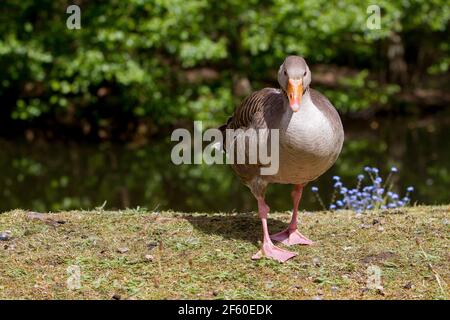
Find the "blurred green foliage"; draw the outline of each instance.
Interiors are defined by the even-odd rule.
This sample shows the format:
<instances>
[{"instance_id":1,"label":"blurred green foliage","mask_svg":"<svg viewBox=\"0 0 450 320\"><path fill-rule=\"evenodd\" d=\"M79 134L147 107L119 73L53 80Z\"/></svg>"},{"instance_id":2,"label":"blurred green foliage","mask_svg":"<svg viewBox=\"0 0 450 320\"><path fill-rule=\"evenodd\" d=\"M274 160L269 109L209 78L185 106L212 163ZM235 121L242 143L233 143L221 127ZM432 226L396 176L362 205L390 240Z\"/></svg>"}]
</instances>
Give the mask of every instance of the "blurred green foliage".
<instances>
[{"instance_id":1,"label":"blurred green foliage","mask_svg":"<svg viewBox=\"0 0 450 320\"><path fill-rule=\"evenodd\" d=\"M98 123L102 119L151 118L155 127L171 125L182 119L198 119L213 124L223 121L242 97L236 95L234 89L238 79L248 78L254 89L276 84L275 72L286 55L295 54L305 56L310 65L320 64L349 67L357 70L357 74L339 77L337 84L319 86L342 112L354 112L375 105L389 104L391 96L401 90L400 85L388 77L390 60L387 53L392 34L400 35L409 74L442 74L449 71L449 40L448 29L450 10L447 0L420 1L416 0L377 1L382 13L381 30L370 30L366 28L367 8L373 1L348 0L344 1L314 0L297 1L285 0L259 1L229 0L225 1L143 0L78 1L58 0L4 0L1 5L0 24L0 94L2 101L0 112L4 118L29 121L44 117L57 119L61 122L85 119L90 123ZM81 8L81 30L66 29L66 7L77 3Z\"/></svg>"}]
</instances>

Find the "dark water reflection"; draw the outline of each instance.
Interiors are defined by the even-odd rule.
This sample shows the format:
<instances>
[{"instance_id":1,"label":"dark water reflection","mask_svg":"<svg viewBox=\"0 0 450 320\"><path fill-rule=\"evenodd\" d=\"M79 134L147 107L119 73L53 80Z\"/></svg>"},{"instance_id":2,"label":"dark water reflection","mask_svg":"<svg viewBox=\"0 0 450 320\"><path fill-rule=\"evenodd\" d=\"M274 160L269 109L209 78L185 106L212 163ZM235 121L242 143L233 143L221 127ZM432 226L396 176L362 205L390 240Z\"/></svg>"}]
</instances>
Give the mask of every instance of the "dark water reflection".
<instances>
[{"instance_id":1,"label":"dark water reflection","mask_svg":"<svg viewBox=\"0 0 450 320\"><path fill-rule=\"evenodd\" d=\"M32 143L0 140L0 211L22 208L38 211L89 208L100 206L107 200L106 208L140 207L189 211L246 211L255 209L255 201L246 187L242 186L229 167L222 165L173 165L170 160L171 143L168 139L137 148L107 144L98 145L66 143ZM385 173L393 164L400 169L396 185L402 189L409 185L416 186L413 201L429 204L450 203L450 178L449 117L442 116L431 119L385 120L378 122L346 121L346 141L343 152L335 166L315 183L326 201L331 193L331 176L335 174L341 175L345 183L352 183L365 165L377 166ZM275 210L289 210L291 206L290 195L290 186L270 185L267 196L269 205ZM305 209L320 209L308 187L301 205Z\"/></svg>"}]
</instances>

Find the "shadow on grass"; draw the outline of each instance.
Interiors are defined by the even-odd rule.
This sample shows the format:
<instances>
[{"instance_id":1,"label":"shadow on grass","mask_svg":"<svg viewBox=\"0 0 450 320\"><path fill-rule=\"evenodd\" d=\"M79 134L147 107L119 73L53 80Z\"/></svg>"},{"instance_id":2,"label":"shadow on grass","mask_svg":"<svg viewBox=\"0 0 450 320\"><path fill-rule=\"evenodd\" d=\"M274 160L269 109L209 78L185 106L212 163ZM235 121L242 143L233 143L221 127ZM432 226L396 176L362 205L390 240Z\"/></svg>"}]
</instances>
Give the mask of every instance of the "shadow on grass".
<instances>
[{"instance_id":1,"label":"shadow on grass","mask_svg":"<svg viewBox=\"0 0 450 320\"><path fill-rule=\"evenodd\" d=\"M210 216L206 215L202 216L185 216L184 218L196 229L204 233L218 235L228 239L244 240L254 244L257 244L259 240L262 240L262 231L261 220L257 214L244 213L236 215L226 214L222 216ZM268 218L268 225L270 233L276 233L286 228L288 224L281 221Z\"/></svg>"}]
</instances>

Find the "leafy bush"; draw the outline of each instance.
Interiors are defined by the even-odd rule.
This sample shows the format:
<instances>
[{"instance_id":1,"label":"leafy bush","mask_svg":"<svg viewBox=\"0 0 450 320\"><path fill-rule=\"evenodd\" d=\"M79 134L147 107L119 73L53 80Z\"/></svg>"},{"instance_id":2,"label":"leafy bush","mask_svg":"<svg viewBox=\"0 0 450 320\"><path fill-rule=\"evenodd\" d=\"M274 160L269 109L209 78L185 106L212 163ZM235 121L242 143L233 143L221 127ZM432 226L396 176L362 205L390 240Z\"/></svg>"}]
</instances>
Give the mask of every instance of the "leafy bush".
<instances>
[{"instance_id":1,"label":"leafy bush","mask_svg":"<svg viewBox=\"0 0 450 320\"><path fill-rule=\"evenodd\" d=\"M371 106L386 104L399 87L396 83L385 83L389 62L387 50L392 33L399 34L408 53L405 58L415 71L443 74L448 70L448 39L446 35L450 13L449 5L443 0L423 1L377 1L382 10L382 27L379 31L366 29L367 7L372 2L351 0L335 2L324 0L289 1L285 0L264 1L260 0L242 1L183 1L177 0L81 1L81 30L66 29L66 8L70 3L64 0L4 0L2 4L0 19L0 91L2 120L35 120L41 118L53 118L64 124L86 122L108 128L112 127L112 122L127 119L151 118L154 126L166 126L176 123L180 119L208 120L212 125L223 121L241 99L234 89L240 79L248 79L254 89L276 84L276 70L287 54L304 55L310 64L349 66L361 71L356 77L344 78L335 86L323 88L332 101L344 112L354 112Z\"/></svg>"}]
</instances>

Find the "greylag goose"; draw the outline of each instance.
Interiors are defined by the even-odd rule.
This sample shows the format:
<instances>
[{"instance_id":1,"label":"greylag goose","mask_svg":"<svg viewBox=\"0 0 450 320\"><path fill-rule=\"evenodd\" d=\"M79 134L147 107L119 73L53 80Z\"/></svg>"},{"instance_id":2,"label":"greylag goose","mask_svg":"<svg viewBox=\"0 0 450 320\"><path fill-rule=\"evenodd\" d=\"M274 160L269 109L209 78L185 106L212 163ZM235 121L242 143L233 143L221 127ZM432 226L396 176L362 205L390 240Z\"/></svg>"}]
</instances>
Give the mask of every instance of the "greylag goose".
<instances>
[{"instance_id":1,"label":"greylag goose","mask_svg":"<svg viewBox=\"0 0 450 320\"><path fill-rule=\"evenodd\" d=\"M328 99L317 91L310 88L311 74L307 64L303 58L298 56L288 56L278 70L278 81L281 89L267 88L252 93L238 106L225 125L219 128L226 137L225 129L256 129L279 129L279 168L277 173L272 175L262 175L260 171L261 166L260 162L253 164L232 164L232 168L244 184L248 186L257 201L259 216L262 222L263 238L262 247L251 259L266 257L284 262L297 254L275 246L271 240L280 242L286 245L293 245L298 244L309 245L313 242L297 231L298 221L298 208L303 189L307 183L316 179L330 168L338 158L342 148L344 137L343 127L338 113ZM293 202L293 211L291 220L287 229L273 235L269 235L267 223L267 217L270 209L265 201L265 191L269 183L291 184L295 186L291 194ZM227 153L231 151L224 148Z\"/></svg>"}]
</instances>

